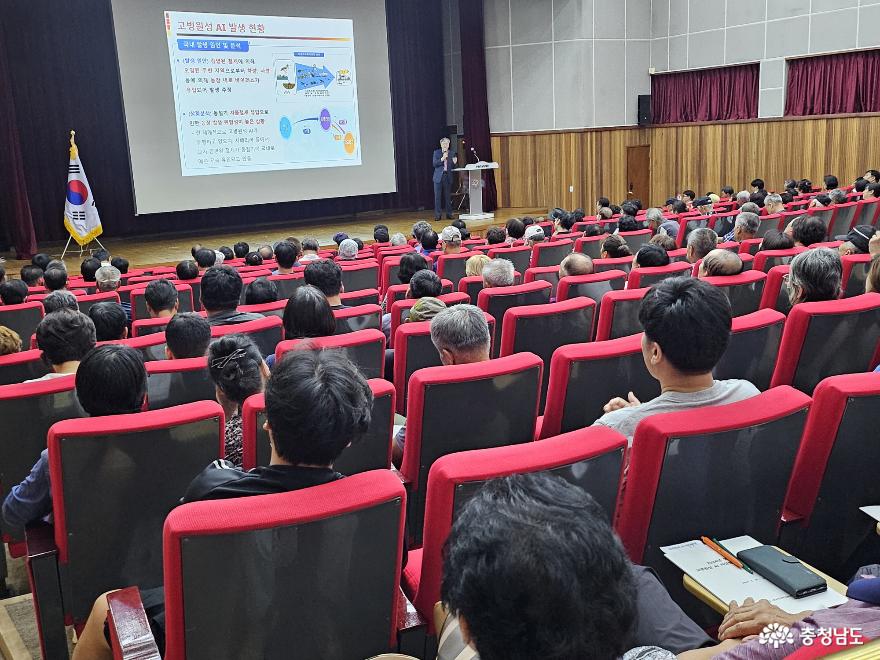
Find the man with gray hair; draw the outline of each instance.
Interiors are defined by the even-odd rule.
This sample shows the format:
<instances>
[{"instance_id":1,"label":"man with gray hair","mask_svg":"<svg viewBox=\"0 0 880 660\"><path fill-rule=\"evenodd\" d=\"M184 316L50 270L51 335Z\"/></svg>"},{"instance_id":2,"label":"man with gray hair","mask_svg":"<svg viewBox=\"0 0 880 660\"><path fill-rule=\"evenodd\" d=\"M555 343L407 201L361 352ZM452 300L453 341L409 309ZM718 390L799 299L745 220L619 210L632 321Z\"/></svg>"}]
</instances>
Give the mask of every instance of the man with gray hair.
<instances>
[{"instance_id":1,"label":"man with gray hair","mask_svg":"<svg viewBox=\"0 0 880 660\"><path fill-rule=\"evenodd\" d=\"M482 273L484 288L503 287L513 286L515 281L515 272L513 263L505 259L492 259L483 268Z\"/></svg>"},{"instance_id":2,"label":"man with gray hair","mask_svg":"<svg viewBox=\"0 0 880 660\"><path fill-rule=\"evenodd\" d=\"M828 193L831 200L832 204L842 204L846 203L847 199L847 194L843 190L839 189L834 189Z\"/></svg>"},{"instance_id":3,"label":"man with gray hair","mask_svg":"<svg viewBox=\"0 0 880 660\"><path fill-rule=\"evenodd\" d=\"M424 220L420 220L413 224L412 229L412 237L420 242L423 233L428 230L432 229L431 224Z\"/></svg>"},{"instance_id":4,"label":"man with gray hair","mask_svg":"<svg viewBox=\"0 0 880 660\"><path fill-rule=\"evenodd\" d=\"M745 240L755 238L760 224L760 220L757 214L749 212L741 212L736 217L733 229L722 238L720 242L728 242L732 241L741 242Z\"/></svg>"},{"instance_id":5,"label":"man with gray hair","mask_svg":"<svg viewBox=\"0 0 880 660\"><path fill-rule=\"evenodd\" d=\"M738 254L725 249L716 248L709 252L701 262L698 273L698 277L706 277L729 276L737 275L742 272L743 264L742 260Z\"/></svg>"},{"instance_id":6,"label":"man with gray hair","mask_svg":"<svg viewBox=\"0 0 880 660\"><path fill-rule=\"evenodd\" d=\"M353 239L347 238L340 243L338 249L338 255L341 260L356 260L358 249L357 243Z\"/></svg>"},{"instance_id":7,"label":"man with gray hair","mask_svg":"<svg viewBox=\"0 0 880 660\"><path fill-rule=\"evenodd\" d=\"M656 234L660 227L664 222L665 218L661 209L654 207L647 209L645 215L645 219L647 222L647 226Z\"/></svg>"},{"instance_id":8,"label":"man with gray hair","mask_svg":"<svg viewBox=\"0 0 880 660\"><path fill-rule=\"evenodd\" d=\"M838 253L834 250L827 248L815 248L803 252L795 256L790 263L790 271L787 277L787 291L792 306L799 303L834 300L839 298L841 291L842 269L842 262Z\"/></svg>"},{"instance_id":9,"label":"man with gray hair","mask_svg":"<svg viewBox=\"0 0 880 660\"><path fill-rule=\"evenodd\" d=\"M711 251L716 247L718 238L716 233L711 229L703 227L694 230L687 236L687 249L686 258L688 262L693 264L702 259Z\"/></svg>"},{"instance_id":10,"label":"man with gray hair","mask_svg":"<svg viewBox=\"0 0 880 660\"><path fill-rule=\"evenodd\" d=\"M121 281L121 272L116 268L112 266L103 266L96 271L95 275L98 292L110 292L115 291L119 288ZM120 302L121 305L126 314L127 322L131 323L131 304L126 302Z\"/></svg>"},{"instance_id":11,"label":"man with gray hair","mask_svg":"<svg viewBox=\"0 0 880 660\"><path fill-rule=\"evenodd\" d=\"M402 246L407 244L407 240L404 234L399 231L391 236L390 240L391 246Z\"/></svg>"},{"instance_id":12,"label":"man with gray hair","mask_svg":"<svg viewBox=\"0 0 880 660\"><path fill-rule=\"evenodd\" d=\"M786 209L781 195L776 193L772 193L765 197L764 204L768 215L773 214L781 213Z\"/></svg>"},{"instance_id":13,"label":"man with gray hair","mask_svg":"<svg viewBox=\"0 0 880 660\"><path fill-rule=\"evenodd\" d=\"M736 201L738 206L741 207L750 200L751 194L747 191L743 190L736 194Z\"/></svg>"},{"instance_id":14,"label":"man with gray hair","mask_svg":"<svg viewBox=\"0 0 880 660\"><path fill-rule=\"evenodd\" d=\"M63 308L67 308L75 311L79 310L76 296L68 290L57 290L48 294L43 300L44 313L47 315Z\"/></svg>"},{"instance_id":15,"label":"man with gray hair","mask_svg":"<svg viewBox=\"0 0 880 660\"><path fill-rule=\"evenodd\" d=\"M754 202L747 202L740 207L739 211L742 213L752 213L756 215L760 215L760 207Z\"/></svg>"}]
</instances>

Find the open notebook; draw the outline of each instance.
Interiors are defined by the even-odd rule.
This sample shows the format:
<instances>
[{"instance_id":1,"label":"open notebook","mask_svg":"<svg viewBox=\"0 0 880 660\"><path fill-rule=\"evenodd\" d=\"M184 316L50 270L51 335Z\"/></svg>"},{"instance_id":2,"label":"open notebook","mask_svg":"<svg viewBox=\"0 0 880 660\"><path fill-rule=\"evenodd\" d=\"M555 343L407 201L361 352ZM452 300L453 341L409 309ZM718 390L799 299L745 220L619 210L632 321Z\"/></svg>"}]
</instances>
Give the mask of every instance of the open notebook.
<instances>
[{"instance_id":1,"label":"open notebook","mask_svg":"<svg viewBox=\"0 0 880 660\"><path fill-rule=\"evenodd\" d=\"M749 596L755 600L766 599L783 610L790 613L828 608L845 603L847 598L830 588L825 592L798 599L792 597L761 576L736 567L698 540L660 548L667 558L707 590L724 602L736 601L740 603ZM735 557L738 552L763 545L749 535L720 541Z\"/></svg>"}]
</instances>

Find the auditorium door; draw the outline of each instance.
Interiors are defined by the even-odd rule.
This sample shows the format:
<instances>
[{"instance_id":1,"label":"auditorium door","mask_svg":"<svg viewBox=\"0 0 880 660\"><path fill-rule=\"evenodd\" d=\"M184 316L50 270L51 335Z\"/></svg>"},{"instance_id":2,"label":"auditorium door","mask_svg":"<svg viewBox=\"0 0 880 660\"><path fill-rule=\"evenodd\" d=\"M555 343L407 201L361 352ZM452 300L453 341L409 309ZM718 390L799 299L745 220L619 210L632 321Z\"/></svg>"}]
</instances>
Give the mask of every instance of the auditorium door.
<instances>
[{"instance_id":1,"label":"auditorium door","mask_svg":"<svg viewBox=\"0 0 880 660\"><path fill-rule=\"evenodd\" d=\"M646 209L651 204L650 167L650 145L627 146L627 199L640 199Z\"/></svg>"}]
</instances>

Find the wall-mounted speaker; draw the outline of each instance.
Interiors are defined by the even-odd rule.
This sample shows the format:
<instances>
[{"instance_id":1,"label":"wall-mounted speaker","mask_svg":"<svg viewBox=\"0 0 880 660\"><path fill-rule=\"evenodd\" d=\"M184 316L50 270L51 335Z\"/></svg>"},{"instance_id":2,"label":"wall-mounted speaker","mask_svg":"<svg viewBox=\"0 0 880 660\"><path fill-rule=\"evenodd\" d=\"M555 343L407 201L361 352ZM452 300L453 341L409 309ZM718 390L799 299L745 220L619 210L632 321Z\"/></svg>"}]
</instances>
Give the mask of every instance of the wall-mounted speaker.
<instances>
[{"instance_id":1,"label":"wall-mounted speaker","mask_svg":"<svg viewBox=\"0 0 880 660\"><path fill-rule=\"evenodd\" d=\"M652 124L651 103L651 95L638 95L638 126L648 126Z\"/></svg>"}]
</instances>

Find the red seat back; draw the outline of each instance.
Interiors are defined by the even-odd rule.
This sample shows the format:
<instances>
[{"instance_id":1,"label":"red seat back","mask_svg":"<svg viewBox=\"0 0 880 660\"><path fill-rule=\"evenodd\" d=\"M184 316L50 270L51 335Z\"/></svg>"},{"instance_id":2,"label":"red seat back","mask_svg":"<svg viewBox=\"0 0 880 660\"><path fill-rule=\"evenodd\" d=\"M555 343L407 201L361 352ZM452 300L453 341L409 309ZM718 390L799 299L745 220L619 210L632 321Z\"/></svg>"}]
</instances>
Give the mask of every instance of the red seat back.
<instances>
[{"instance_id":1,"label":"red seat back","mask_svg":"<svg viewBox=\"0 0 880 660\"><path fill-rule=\"evenodd\" d=\"M477 305L485 312L491 315L496 319L503 319L506 311L511 308L526 305L544 304L549 302L550 294L552 287L549 282L539 280L534 282L506 287L483 288L478 294ZM500 349L500 328L496 327L496 334L493 338L493 347L492 357L497 357Z\"/></svg>"},{"instance_id":2,"label":"red seat back","mask_svg":"<svg viewBox=\"0 0 880 660\"><path fill-rule=\"evenodd\" d=\"M341 352L359 368L366 378L383 378L386 342L384 334L379 329L365 329L334 336L281 341L277 346L274 353L277 362L288 352L298 350L311 350L315 351L332 350Z\"/></svg>"},{"instance_id":3,"label":"red seat back","mask_svg":"<svg viewBox=\"0 0 880 660\"><path fill-rule=\"evenodd\" d=\"M642 326L638 319L638 315L642 300L650 288L638 288L619 291L610 291L603 296L599 310L596 331L596 341L602 341L642 333Z\"/></svg>"}]
</instances>

